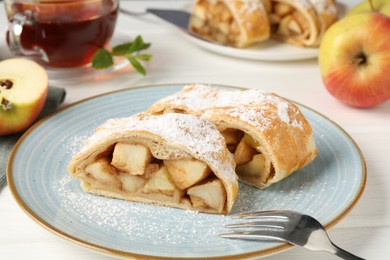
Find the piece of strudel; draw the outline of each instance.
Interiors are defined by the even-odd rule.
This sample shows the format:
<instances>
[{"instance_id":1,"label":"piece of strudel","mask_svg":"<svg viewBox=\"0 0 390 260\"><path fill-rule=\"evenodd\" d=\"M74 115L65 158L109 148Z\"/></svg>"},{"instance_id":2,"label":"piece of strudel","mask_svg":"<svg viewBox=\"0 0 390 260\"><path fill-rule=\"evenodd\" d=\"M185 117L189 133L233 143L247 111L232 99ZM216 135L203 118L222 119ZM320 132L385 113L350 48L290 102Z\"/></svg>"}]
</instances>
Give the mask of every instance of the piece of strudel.
<instances>
[{"instance_id":1,"label":"piece of strudel","mask_svg":"<svg viewBox=\"0 0 390 260\"><path fill-rule=\"evenodd\" d=\"M338 19L338 13L335 1L333 0L271 0L271 10L270 14L271 34L273 38L292 44L303 47L318 47L322 38L322 36L326 29Z\"/></svg>"},{"instance_id":2,"label":"piece of strudel","mask_svg":"<svg viewBox=\"0 0 390 260\"><path fill-rule=\"evenodd\" d=\"M313 138L311 126L296 105L275 94L264 92L258 89L238 90L225 90L213 88L202 85L188 85L180 91L158 101L149 108L147 112L152 114L183 113L193 114L206 119L214 123L225 138L228 149L233 153L236 164L236 173L241 181L250 185L261 188L267 187L285 178L295 171L302 168L314 160L317 154L317 149Z\"/></svg>"},{"instance_id":3,"label":"piece of strudel","mask_svg":"<svg viewBox=\"0 0 390 260\"><path fill-rule=\"evenodd\" d=\"M98 195L131 201L194 210L202 212L222 214L229 213L237 196L238 188L237 178L234 169L235 165L233 157L226 147L225 140L213 123L192 115L180 114L168 114L156 116L141 113L128 118L111 119L96 129L94 133L86 142L81 151L72 158L67 168L72 176L81 180L83 190Z\"/></svg>"},{"instance_id":4,"label":"piece of strudel","mask_svg":"<svg viewBox=\"0 0 390 260\"><path fill-rule=\"evenodd\" d=\"M199 36L225 45L229 45L234 47L243 48L255 43L268 39L270 36L270 26L267 11L270 6L269 0L196 0L194 4L192 14L189 23L189 31Z\"/></svg>"}]
</instances>

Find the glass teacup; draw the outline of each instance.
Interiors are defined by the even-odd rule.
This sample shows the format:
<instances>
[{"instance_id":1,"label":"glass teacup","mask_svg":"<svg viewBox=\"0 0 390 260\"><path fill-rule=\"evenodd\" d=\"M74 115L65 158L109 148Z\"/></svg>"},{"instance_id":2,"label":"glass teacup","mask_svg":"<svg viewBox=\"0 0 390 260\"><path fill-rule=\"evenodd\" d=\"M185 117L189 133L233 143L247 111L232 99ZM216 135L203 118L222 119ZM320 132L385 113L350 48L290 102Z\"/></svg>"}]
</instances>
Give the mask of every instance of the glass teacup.
<instances>
[{"instance_id":1,"label":"glass teacup","mask_svg":"<svg viewBox=\"0 0 390 260\"><path fill-rule=\"evenodd\" d=\"M118 14L119 0L5 0L6 11L9 22L7 34L7 42L10 49L13 54L31 57L37 61L44 65L55 67L75 67L82 66L91 62L93 56L99 48L103 48L107 46L113 34Z\"/></svg>"}]
</instances>

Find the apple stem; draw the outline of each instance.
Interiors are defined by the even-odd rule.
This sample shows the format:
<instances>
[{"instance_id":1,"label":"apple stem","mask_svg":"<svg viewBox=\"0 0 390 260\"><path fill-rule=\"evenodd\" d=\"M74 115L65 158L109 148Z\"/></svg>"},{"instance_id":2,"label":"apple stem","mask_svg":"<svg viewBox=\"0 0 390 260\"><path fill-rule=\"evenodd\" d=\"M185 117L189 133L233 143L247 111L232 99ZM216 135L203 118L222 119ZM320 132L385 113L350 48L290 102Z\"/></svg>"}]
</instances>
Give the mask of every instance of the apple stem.
<instances>
[{"instance_id":1,"label":"apple stem","mask_svg":"<svg viewBox=\"0 0 390 260\"><path fill-rule=\"evenodd\" d=\"M373 1L372 0L368 0L371 11L373 11L374 13L375 9L373 3Z\"/></svg>"}]
</instances>

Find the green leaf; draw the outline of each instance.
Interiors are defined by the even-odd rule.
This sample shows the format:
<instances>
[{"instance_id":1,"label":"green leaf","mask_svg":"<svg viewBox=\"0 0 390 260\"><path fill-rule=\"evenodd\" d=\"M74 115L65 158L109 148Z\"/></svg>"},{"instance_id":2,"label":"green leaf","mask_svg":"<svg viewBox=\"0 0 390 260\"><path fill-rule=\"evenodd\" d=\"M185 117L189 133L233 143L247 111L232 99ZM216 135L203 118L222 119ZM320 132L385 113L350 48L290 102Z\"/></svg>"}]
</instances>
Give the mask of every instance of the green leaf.
<instances>
[{"instance_id":1,"label":"green leaf","mask_svg":"<svg viewBox=\"0 0 390 260\"><path fill-rule=\"evenodd\" d=\"M149 48L152 45L149 43L145 43L140 35L138 35L135 39L134 41L118 45L114 47L112 51L112 55L117 56L121 56L128 55L135 52L138 52L145 49Z\"/></svg>"},{"instance_id":2,"label":"green leaf","mask_svg":"<svg viewBox=\"0 0 390 260\"><path fill-rule=\"evenodd\" d=\"M139 61L149 61L152 59L152 55L148 54L140 54L140 51L144 50L150 47L152 45L149 43L145 43L141 35L139 35L131 42L124 43L118 45L113 48L111 53L104 49L99 49L95 54L92 61L92 66L97 69L101 69L109 67L113 65L113 56L122 56L127 58L135 69L142 75L146 75L146 70Z\"/></svg>"},{"instance_id":3,"label":"green leaf","mask_svg":"<svg viewBox=\"0 0 390 260\"><path fill-rule=\"evenodd\" d=\"M140 73L145 76L146 75L146 71L142 65L132 56L129 56L127 57L130 62L136 70Z\"/></svg>"},{"instance_id":4,"label":"green leaf","mask_svg":"<svg viewBox=\"0 0 390 260\"><path fill-rule=\"evenodd\" d=\"M131 54L132 53L138 51L139 51L140 47L144 44L143 41L142 37L139 34L132 43L129 50Z\"/></svg>"},{"instance_id":5,"label":"green leaf","mask_svg":"<svg viewBox=\"0 0 390 260\"><path fill-rule=\"evenodd\" d=\"M135 40L136 44L136 51L140 51L148 48L152 45L149 43L145 43L143 40L143 39L141 35L138 35Z\"/></svg>"},{"instance_id":6,"label":"green leaf","mask_svg":"<svg viewBox=\"0 0 390 260\"><path fill-rule=\"evenodd\" d=\"M151 43L144 43L139 47L138 51L139 51L149 48L151 45Z\"/></svg>"},{"instance_id":7,"label":"green leaf","mask_svg":"<svg viewBox=\"0 0 390 260\"><path fill-rule=\"evenodd\" d=\"M126 43L115 46L112 50L112 54L116 56L121 56L126 55L130 53L129 51L131 47L132 43L133 42L128 42L130 43Z\"/></svg>"},{"instance_id":8,"label":"green leaf","mask_svg":"<svg viewBox=\"0 0 390 260\"><path fill-rule=\"evenodd\" d=\"M140 55L136 55L135 58L139 60L148 61L150 61L152 59L152 55L148 54L138 54Z\"/></svg>"},{"instance_id":9,"label":"green leaf","mask_svg":"<svg viewBox=\"0 0 390 260\"><path fill-rule=\"evenodd\" d=\"M93 58L92 63L93 68L98 69L102 69L107 68L113 65L113 59L109 51L108 51L104 49L99 49L95 54Z\"/></svg>"}]
</instances>

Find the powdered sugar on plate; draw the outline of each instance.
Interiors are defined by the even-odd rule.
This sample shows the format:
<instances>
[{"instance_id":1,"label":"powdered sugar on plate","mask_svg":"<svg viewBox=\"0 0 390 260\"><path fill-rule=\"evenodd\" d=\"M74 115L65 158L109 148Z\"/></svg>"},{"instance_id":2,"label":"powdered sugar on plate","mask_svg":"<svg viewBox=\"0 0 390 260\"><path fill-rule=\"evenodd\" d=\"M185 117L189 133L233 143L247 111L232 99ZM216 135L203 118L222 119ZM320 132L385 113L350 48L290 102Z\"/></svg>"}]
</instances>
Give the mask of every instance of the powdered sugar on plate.
<instances>
[{"instance_id":1,"label":"powdered sugar on plate","mask_svg":"<svg viewBox=\"0 0 390 260\"><path fill-rule=\"evenodd\" d=\"M96 232L100 229L109 230L114 233L119 233L123 236L131 237L132 240L149 241L153 245L176 245L192 243L196 245L204 244L208 240L215 240L217 234L222 232L224 229L223 225L231 223L231 219L225 215L205 214L192 211L125 201L101 197L86 193L77 187L79 182L69 176L64 176L59 182L55 183L53 189L57 190L60 197L60 203L61 209L66 211L68 215L74 216L84 225L90 225L95 226ZM206 229L199 229L199 226L210 226Z\"/></svg>"},{"instance_id":2,"label":"powdered sugar on plate","mask_svg":"<svg viewBox=\"0 0 390 260\"><path fill-rule=\"evenodd\" d=\"M74 217L80 225L93 226L94 232L98 233L102 230L108 231L114 234L117 233L124 237L128 237L133 241L150 241L150 244L155 246L178 245L188 246L189 243L195 246L199 246L210 243L214 243L219 240L234 245L235 241L218 238L217 234L226 232L224 225L238 222L229 216L223 215L199 213L194 211L137 203L102 197L86 193L79 188L79 181L69 176L64 176L57 182L53 183L53 188L59 196L59 201L61 210L66 211L66 215ZM263 206L268 203L258 199L257 193L261 193L262 191L240 183L240 194L238 200L240 202L235 205L234 212L238 213L247 212L251 210L260 208L269 209Z\"/></svg>"}]
</instances>

